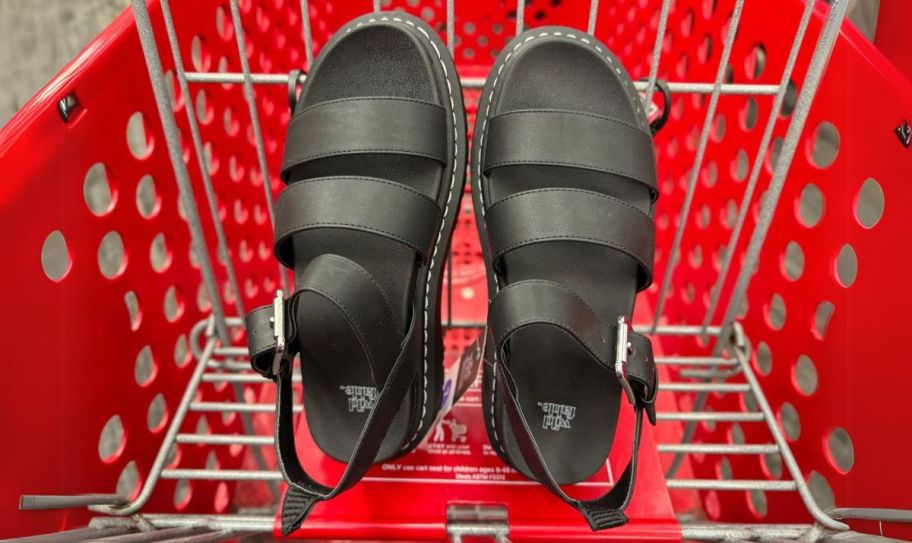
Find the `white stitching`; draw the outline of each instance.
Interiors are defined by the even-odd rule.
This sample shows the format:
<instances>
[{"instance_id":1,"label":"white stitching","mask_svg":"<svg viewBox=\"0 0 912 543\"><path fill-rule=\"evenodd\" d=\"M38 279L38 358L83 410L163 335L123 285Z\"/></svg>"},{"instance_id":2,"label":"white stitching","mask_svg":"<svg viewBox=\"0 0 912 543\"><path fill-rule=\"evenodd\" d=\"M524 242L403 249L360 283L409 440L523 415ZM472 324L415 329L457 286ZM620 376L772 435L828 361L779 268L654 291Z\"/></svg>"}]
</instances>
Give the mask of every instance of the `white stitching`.
<instances>
[{"instance_id":1,"label":"white stitching","mask_svg":"<svg viewBox=\"0 0 912 543\"><path fill-rule=\"evenodd\" d=\"M439 49L424 29L418 26L412 21L395 17L392 21L408 25L418 30L427 40L433 49L444 72L450 104L453 123L454 150L453 161L451 165L451 178L446 201L436 242L430 258L425 290L425 298L423 310L424 317L422 387L422 409L419 423L414 433L400 450L403 450L413 445L422 427L427 412L428 392L428 328L430 322L428 312L431 273L443 234L444 227L451 202L456 178L456 162L458 155L459 142L455 106L455 102L447 68L443 60ZM363 22L356 23L356 28L362 26ZM371 18L368 22L375 23L376 19ZM386 17L381 19L387 21ZM351 28L345 31L350 32Z\"/></svg>"},{"instance_id":2,"label":"white stitching","mask_svg":"<svg viewBox=\"0 0 912 543\"><path fill-rule=\"evenodd\" d=\"M513 55L521 46L538 37L563 36L558 30L550 33L544 32L529 36L515 44L512 50L508 52L498 68L496 75L491 86L479 136L479 143L475 150L476 157L475 162L478 191L482 219L485 215L484 196L481 185L481 155L492 103L498 81L503 69ZM497 430L495 414L495 403L496 379L491 380L490 421L496 445L503 449ZM603 53L602 47L593 43L586 39L581 39L579 40L593 48L599 53ZM609 51L604 56L611 66L616 63L613 54ZM644 113L639 109L640 114L638 117L643 128L647 127ZM496 276L494 281L495 291L495 297L500 291L500 287ZM639 105L641 100L631 98L629 90L625 89L629 100ZM496 348L494 349L494 364L498 364ZM622 74L620 67L616 67L617 74ZM575 40L576 35L565 35ZM628 74L627 87L631 87Z\"/></svg>"},{"instance_id":3,"label":"white stitching","mask_svg":"<svg viewBox=\"0 0 912 543\"><path fill-rule=\"evenodd\" d=\"M423 385L421 421L416 429L415 433L409 440L408 447L417 439L427 411L428 364L427 360L428 348L428 331L429 319L428 310L431 272L442 238L445 223L455 183L456 171L456 161L458 154L458 142L459 142L455 109L455 103L447 69L437 45L430 38L424 29L420 27L416 27L428 41L434 50L445 76L453 121L454 153L453 163L451 167L451 179L441 224L430 260L428 277L426 282L424 312L425 326L423 344Z\"/></svg>"}]
</instances>

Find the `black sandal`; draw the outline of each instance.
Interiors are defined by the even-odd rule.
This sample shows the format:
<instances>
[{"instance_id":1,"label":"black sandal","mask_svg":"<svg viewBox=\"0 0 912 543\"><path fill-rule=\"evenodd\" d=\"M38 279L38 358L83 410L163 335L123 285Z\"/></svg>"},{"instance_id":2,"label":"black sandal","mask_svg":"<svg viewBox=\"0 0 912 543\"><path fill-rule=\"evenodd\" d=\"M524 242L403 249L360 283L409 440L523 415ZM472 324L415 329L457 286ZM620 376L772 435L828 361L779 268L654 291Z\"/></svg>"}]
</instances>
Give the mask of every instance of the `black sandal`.
<instances>
[{"instance_id":1,"label":"black sandal","mask_svg":"<svg viewBox=\"0 0 912 543\"><path fill-rule=\"evenodd\" d=\"M655 167L650 126L630 78L610 51L592 36L566 27L541 27L518 36L501 53L484 87L474 134L472 167L474 208L488 273L490 300L483 396L484 417L490 441L502 459L525 475L542 483L567 503L581 511L594 531L623 524L634 481L643 410L653 424L657 379L650 341L629 328L636 293L651 284L654 246ZM614 440L622 395L633 404L636 414L632 460L612 490L598 499L583 502L566 495L558 485L582 482L604 466Z\"/></svg>"},{"instance_id":2,"label":"black sandal","mask_svg":"<svg viewBox=\"0 0 912 543\"><path fill-rule=\"evenodd\" d=\"M295 270L296 292L288 300L255 310L246 318L253 369L277 381L276 445L278 464L290 486L282 505L282 533L286 535L299 527L316 501L329 499L355 484L372 464L408 452L419 443L435 419L441 400L443 352L439 307L442 268L463 193L466 153L466 131L461 89L452 59L434 30L416 17L391 12L358 17L339 31L322 50L306 80L288 131L282 177L288 185L276 203L275 254L282 264ZM315 443L328 455L349 464L335 487L324 486L304 472L295 451L292 409L291 360L300 353L306 418Z\"/></svg>"}]
</instances>

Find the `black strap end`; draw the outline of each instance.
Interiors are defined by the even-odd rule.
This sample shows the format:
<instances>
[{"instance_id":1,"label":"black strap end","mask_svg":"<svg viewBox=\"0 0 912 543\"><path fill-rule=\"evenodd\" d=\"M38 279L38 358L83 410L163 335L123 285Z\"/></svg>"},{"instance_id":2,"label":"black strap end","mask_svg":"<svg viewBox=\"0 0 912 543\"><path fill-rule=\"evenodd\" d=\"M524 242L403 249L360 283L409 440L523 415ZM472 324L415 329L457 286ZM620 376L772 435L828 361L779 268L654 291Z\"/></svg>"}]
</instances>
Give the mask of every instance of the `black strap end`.
<instances>
[{"instance_id":1,"label":"black strap end","mask_svg":"<svg viewBox=\"0 0 912 543\"><path fill-rule=\"evenodd\" d=\"M657 422L656 416L656 412L654 403L653 403L642 406L645 412L648 420L652 426L655 426Z\"/></svg>"},{"instance_id":2,"label":"black strap end","mask_svg":"<svg viewBox=\"0 0 912 543\"><path fill-rule=\"evenodd\" d=\"M307 517L311 509L321 498L292 485L288 490L282 503L281 528L282 535L286 537L298 529Z\"/></svg>"},{"instance_id":3,"label":"black strap end","mask_svg":"<svg viewBox=\"0 0 912 543\"><path fill-rule=\"evenodd\" d=\"M585 507L580 510L590 527L594 531L599 531L624 525L628 523L628 519L624 512L617 509L598 507Z\"/></svg>"}]
</instances>

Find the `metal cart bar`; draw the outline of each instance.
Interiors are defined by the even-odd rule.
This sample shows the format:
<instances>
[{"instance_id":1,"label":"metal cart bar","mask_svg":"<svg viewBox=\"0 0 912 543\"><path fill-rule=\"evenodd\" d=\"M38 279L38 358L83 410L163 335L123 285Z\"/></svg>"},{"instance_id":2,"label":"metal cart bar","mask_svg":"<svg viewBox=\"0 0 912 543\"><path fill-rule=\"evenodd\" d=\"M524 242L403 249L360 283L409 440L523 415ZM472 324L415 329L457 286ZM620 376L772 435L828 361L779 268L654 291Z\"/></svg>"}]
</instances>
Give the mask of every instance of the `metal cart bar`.
<instances>
[{"instance_id":1,"label":"metal cart bar","mask_svg":"<svg viewBox=\"0 0 912 543\"><path fill-rule=\"evenodd\" d=\"M516 3L516 16L515 14L516 26L515 33L517 36L523 32L524 27L524 23L525 15L524 17L525 0L517 0Z\"/></svg>"},{"instance_id":2,"label":"metal cart bar","mask_svg":"<svg viewBox=\"0 0 912 543\"><path fill-rule=\"evenodd\" d=\"M283 481L283 476L280 471L262 470L230 470L208 469L170 469L162 471L161 478L168 479L205 480L230 481Z\"/></svg>"},{"instance_id":3,"label":"metal cart bar","mask_svg":"<svg viewBox=\"0 0 912 543\"><path fill-rule=\"evenodd\" d=\"M232 383L263 384L267 383L271 384L273 383L261 375L254 373L250 373L240 374L236 373L232 374L208 373L203 375L202 382L217 383ZM293 382L301 382L300 374L296 374L292 376ZM250 369L249 366L245 369Z\"/></svg>"},{"instance_id":4,"label":"metal cart bar","mask_svg":"<svg viewBox=\"0 0 912 543\"><path fill-rule=\"evenodd\" d=\"M794 491L798 488L794 481L765 480L687 479L669 479L667 483L668 488L674 490L704 490L737 491L759 490L766 491Z\"/></svg>"},{"instance_id":5,"label":"metal cart bar","mask_svg":"<svg viewBox=\"0 0 912 543\"><path fill-rule=\"evenodd\" d=\"M734 524L712 523L682 523L682 538L710 541L720 541L734 539L765 539L788 538L795 539L807 536L815 527L810 524ZM147 514L142 517L156 528L193 525L204 525L214 529L257 532L271 532L275 523L274 517L263 515L211 515ZM93 524L111 529L127 526L129 519L107 518L93 519Z\"/></svg>"},{"instance_id":6,"label":"metal cart bar","mask_svg":"<svg viewBox=\"0 0 912 543\"><path fill-rule=\"evenodd\" d=\"M172 514L144 514L142 519L152 526L159 529L184 526L206 526L213 530L228 530L238 532L271 532L274 526L275 518L271 516L261 515L226 515ZM90 526L105 529L134 527L135 523L134 519L126 518L98 517L91 521Z\"/></svg>"},{"instance_id":7,"label":"metal cart bar","mask_svg":"<svg viewBox=\"0 0 912 543\"><path fill-rule=\"evenodd\" d=\"M305 55L308 71L313 64L313 49L311 33L311 24L308 0L301 0L301 9L302 23L303 39L305 50Z\"/></svg>"},{"instance_id":8,"label":"metal cart bar","mask_svg":"<svg viewBox=\"0 0 912 543\"><path fill-rule=\"evenodd\" d=\"M655 363L658 365L683 366L702 366L727 367L736 366L738 362L734 359L721 357L707 357L697 356L693 357L677 356L660 356L655 358Z\"/></svg>"},{"instance_id":9,"label":"metal cart bar","mask_svg":"<svg viewBox=\"0 0 912 543\"><path fill-rule=\"evenodd\" d=\"M18 543L74 543L98 539L130 532L131 527L117 525L101 528L87 527L44 534L3 540L9 543L13 542Z\"/></svg>"},{"instance_id":10,"label":"metal cart bar","mask_svg":"<svg viewBox=\"0 0 912 543\"><path fill-rule=\"evenodd\" d=\"M143 531L106 537L101 540L107 543L149 543L157 541L171 541L175 537L185 536L199 533L202 528L196 527L174 527L159 530Z\"/></svg>"},{"instance_id":11,"label":"metal cart bar","mask_svg":"<svg viewBox=\"0 0 912 543\"><path fill-rule=\"evenodd\" d=\"M249 351L246 347L242 347L220 346L215 350L214 354L215 356L230 357L244 357L249 355Z\"/></svg>"},{"instance_id":12,"label":"metal cart bar","mask_svg":"<svg viewBox=\"0 0 912 543\"><path fill-rule=\"evenodd\" d=\"M83 494L81 495L24 495L20 497L19 506L19 510L41 510L83 507L94 504L122 505L128 501L123 497L115 494Z\"/></svg>"},{"instance_id":13,"label":"metal cart bar","mask_svg":"<svg viewBox=\"0 0 912 543\"><path fill-rule=\"evenodd\" d=\"M726 524L695 523L691 524L682 524L681 537L686 540L690 539L708 541L766 540L787 539L803 539L816 528L809 524ZM807 538L811 540L816 538Z\"/></svg>"},{"instance_id":14,"label":"metal cart bar","mask_svg":"<svg viewBox=\"0 0 912 543\"><path fill-rule=\"evenodd\" d=\"M587 32L592 35L595 35L595 30L597 18L599 1L597 0L591 0L590 5L589 17L587 27Z\"/></svg>"},{"instance_id":15,"label":"metal cart bar","mask_svg":"<svg viewBox=\"0 0 912 543\"><path fill-rule=\"evenodd\" d=\"M251 369L250 364L242 362L237 362L229 360L227 361L210 361L207 365L208 368L213 369L220 369L230 371L246 371ZM220 349L216 349L217 352Z\"/></svg>"},{"instance_id":16,"label":"metal cart bar","mask_svg":"<svg viewBox=\"0 0 912 543\"><path fill-rule=\"evenodd\" d=\"M190 405L190 411L199 412L225 412L248 413L273 413L276 408L274 404L256 403L252 404L248 403L232 402L195 402ZM298 413L302 411L302 406L294 406L294 412Z\"/></svg>"},{"instance_id":17,"label":"metal cart bar","mask_svg":"<svg viewBox=\"0 0 912 543\"><path fill-rule=\"evenodd\" d=\"M115 515L131 515L139 511L150 498L162 470L168 459L170 449L190 407L191 403L195 397L202 375L211 356L217 341L215 337L210 337L194 370L190 377L187 387L184 393L165 434L162 444L150 469L147 477L138 496L126 506L97 504L90 506L89 509L98 512ZM135 4L143 4L142 9L146 10L142 0L135 0Z\"/></svg>"},{"instance_id":18,"label":"metal cart bar","mask_svg":"<svg viewBox=\"0 0 912 543\"><path fill-rule=\"evenodd\" d=\"M273 443L273 437L264 435L224 434L177 434L175 442L179 444L222 445L254 445L271 446Z\"/></svg>"},{"instance_id":19,"label":"metal cart bar","mask_svg":"<svg viewBox=\"0 0 912 543\"><path fill-rule=\"evenodd\" d=\"M244 73L222 72L186 72L186 78L189 83L206 84L244 84ZM744 95L767 96L776 95L779 90L779 85L757 84L722 84L720 88L720 94L729 95ZM711 94L716 86L712 83L676 82L668 82L669 89L672 93L681 94ZM288 85L290 74L277 74L255 73L251 75L252 83L262 85ZM485 78L473 77L461 77L461 83L464 88L482 88L485 82ZM648 91L648 82L634 82L635 88L640 91ZM298 83L303 83L307 76L302 74L298 76Z\"/></svg>"},{"instance_id":20,"label":"metal cart bar","mask_svg":"<svg viewBox=\"0 0 912 543\"><path fill-rule=\"evenodd\" d=\"M749 362L748 354L745 349L734 349L743 374L753 392L754 398L759 408L766 418L766 423L775 442L778 446L784 463L789 473L797 485L797 489L805 505L816 521L828 528L839 530L848 530L847 525L834 519L821 510L814 500L804 480L803 475L779 426L771 408ZM743 330L737 322L734 326L738 344L745 344ZM834 4L834 10L838 7Z\"/></svg>"},{"instance_id":21,"label":"metal cart bar","mask_svg":"<svg viewBox=\"0 0 912 543\"><path fill-rule=\"evenodd\" d=\"M634 324L634 330L638 333L659 336L695 336L704 334L701 326L683 325L667 325L655 327L651 325L642 325ZM707 332L709 335L718 335L721 331L721 327L710 327Z\"/></svg>"},{"instance_id":22,"label":"metal cart bar","mask_svg":"<svg viewBox=\"0 0 912 543\"><path fill-rule=\"evenodd\" d=\"M726 370L710 369L695 369L689 368L681 370L678 375L683 378L686 378L702 380L714 380L725 379L734 375L735 375L741 371L735 366L733 369Z\"/></svg>"},{"instance_id":23,"label":"metal cart bar","mask_svg":"<svg viewBox=\"0 0 912 543\"><path fill-rule=\"evenodd\" d=\"M644 102L647 108L651 105L656 83L661 55L667 23L671 0L663 0L660 13L656 37L654 44L650 69Z\"/></svg>"},{"instance_id":24,"label":"metal cart bar","mask_svg":"<svg viewBox=\"0 0 912 543\"><path fill-rule=\"evenodd\" d=\"M455 0L447 0L446 11L446 23L447 47L451 56L455 56Z\"/></svg>"},{"instance_id":25,"label":"metal cart bar","mask_svg":"<svg viewBox=\"0 0 912 543\"><path fill-rule=\"evenodd\" d=\"M668 454L724 454L755 455L780 453L793 480L766 481L738 480L669 479L668 487L675 490L742 490L797 491L814 518L826 527L838 529L842 524L826 516L814 503L791 453L749 365L747 352L736 345L746 345L740 326L736 326L730 339L737 364L748 382L742 383L726 383L674 382L663 386L661 390L667 392L684 392L703 391L753 393L759 407L759 412L709 412L659 413L661 420L690 420L708 422L767 422L775 443L747 444L688 444L667 443L659 444L659 451ZM206 343L184 396L169 426L155 462L137 500L128 505L112 506L93 504L89 509L116 514L126 511L135 511L145 503L159 479L281 482L282 474L278 470L201 468L162 469L168 453L174 444L191 444L204 446L247 445L267 445L272 436L249 434L215 434L178 433L189 410L200 410L222 412L250 412L273 413L274 405L222 402L193 402L205 374L204 370L211 365L217 339L210 317L209 324L197 324L194 329L206 329ZM180 526L202 526L209 530L241 530L254 532L271 531L274 519L249 515L217 516L193 515L144 515L142 516L157 528ZM673 356L667 360L689 366L731 360L719 357L693 357ZM696 335L700 327L684 327L683 331ZM229 319L230 326L240 326L241 320ZM297 404L294 411L299 412L303 409ZM233 363L241 364L241 357Z\"/></svg>"},{"instance_id":26,"label":"metal cart bar","mask_svg":"<svg viewBox=\"0 0 912 543\"><path fill-rule=\"evenodd\" d=\"M229 530L220 530L218 531L211 531L168 540L168 543L211 543L225 541L236 538L236 534Z\"/></svg>"},{"instance_id":27,"label":"metal cart bar","mask_svg":"<svg viewBox=\"0 0 912 543\"><path fill-rule=\"evenodd\" d=\"M212 183L208 163L205 156L196 116L192 103L192 98L186 78L183 60L170 6L169 0L161 0L161 7L167 35L173 58L178 84L186 102L185 110L193 144L201 174L205 193L210 212L210 218L216 233L218 259L225 267L229 283L235 295L235 308L239 316L246 313L227 240L222 223L219 217L219 202ZM265 457L259 447L254 447L252 453L256 464L263 469L266 465ZM246 432L252 433L253 429L252 421L248 415L242 415L242 422ZM243 391L239 385L233 385L233 391L237 400L243 402ZM278 499L278 489L273 486L271 490ZM277 264L277 268L282 276L281 264Z\"/></svg>"},{"instance_id":28,"label":"metal cart bar","mask_svg":"<svg viewBox=\"0 0 912 543\"><path fill-rule=\"evenodd\" d=\"M761 422L765 421L763 413L755 412L726 412L703 411L699 412L661 412L657 413L657 421L695 421L708 422L712 421L717 422Z\"/></svg>"},{"instance_id":29,"label":"metal cart bar","mask_svg":"<svg viewBox=\"0 0 912 543\"><path fill-rule=\"evenodd\" d=\"M713 454L727 455L731 454L748 455L773 454L778 453L778 447L774 444L659 444L658 449L659 453Z\"/></svg>"},{"instance_id":30,"label":"metal cart bar","mask_svg":"<svg viewBox=\"0 0 912 543\"><path fill-rule=\"evenodd\" d=\"M678 382L662 383L659 391L678 392L707 392L730 393L741 393L752 392L751 386L746 383L698 383Z\"/></svg>"}]
</instances>

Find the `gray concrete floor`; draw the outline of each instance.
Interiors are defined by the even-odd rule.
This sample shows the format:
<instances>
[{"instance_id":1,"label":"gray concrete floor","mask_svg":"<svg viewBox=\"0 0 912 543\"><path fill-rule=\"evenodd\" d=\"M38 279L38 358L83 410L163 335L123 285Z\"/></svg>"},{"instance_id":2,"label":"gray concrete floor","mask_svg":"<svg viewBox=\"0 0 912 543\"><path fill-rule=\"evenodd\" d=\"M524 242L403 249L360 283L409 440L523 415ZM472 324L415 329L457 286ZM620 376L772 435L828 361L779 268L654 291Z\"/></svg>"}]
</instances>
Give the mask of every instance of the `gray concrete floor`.
<instances>
[{"instance_id":1,"label":"gray concrete floor","mask_svg":"<svg viewBox=\"0 0 912 543\"><path fill-rule=\"evenodd\" d=\"M106 25L122 10L128 5L128 0L0 0L0 82L0 126L4 125L14 113L64 65L70 60Z\"/></svg>"}]
</instances>

